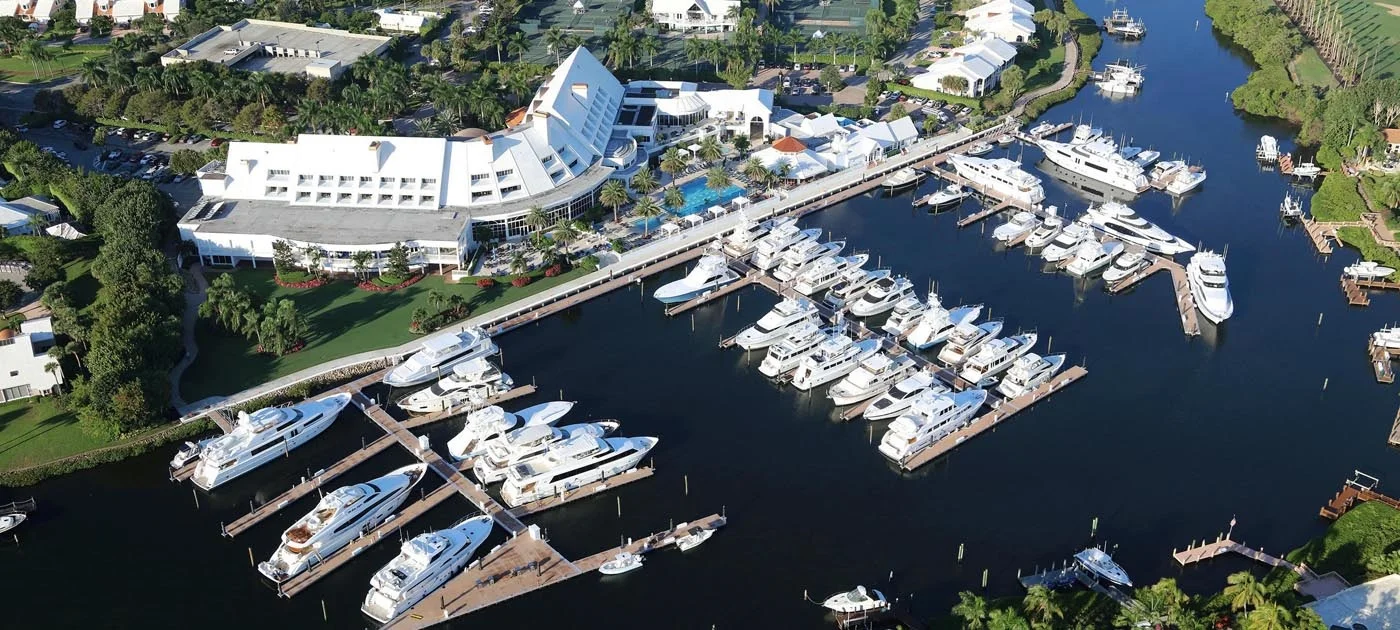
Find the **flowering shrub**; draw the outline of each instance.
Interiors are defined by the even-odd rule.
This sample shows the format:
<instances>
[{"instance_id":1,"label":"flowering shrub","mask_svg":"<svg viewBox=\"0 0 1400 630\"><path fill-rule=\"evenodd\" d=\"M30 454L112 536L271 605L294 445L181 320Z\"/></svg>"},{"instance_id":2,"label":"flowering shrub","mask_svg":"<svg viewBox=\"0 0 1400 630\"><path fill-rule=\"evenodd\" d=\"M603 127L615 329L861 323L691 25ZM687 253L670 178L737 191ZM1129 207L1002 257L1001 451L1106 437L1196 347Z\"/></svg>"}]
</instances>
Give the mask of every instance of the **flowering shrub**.
<instances>
[{"instance_id":1,"label":"flowering shrub","mask_svg":"<svg viewBox=\"0 0 1400 630\"><path fill-rule=\"evenodd\" d=\"M476 286L483 289L487 289L493 287L496 283L494 279L490 278L480 278L476 280Z\"/></svg>"},{"instance_id":2,"label":"flowering shrub","mask_svg":"<svg viewBox=\"0 0 1400 630\"><path fill-rule=\"evenodd\" d=\"M290 354L298 352L304 348L306 344L304 340L299 340L284 353L284 355ZM255 345L255 352L259 354L275 354L264 350L262 344Z\"/></svg>"},{"instance_id":3,"label":"flowering shrub","mask_svg":"<svg viewBox=\"0 0 1400 630\"><path fill-rule=\"evenodd\" d=\"M555 277L561 274L563 270L561 265L557 264L546 269L544 273L544 277Z\"/></svg>"},{"instance_id":4,"label":"flowering shrub","mask_svg":"<svg viewBox=\"0 0 1400 630\"><path fill-rule=\"evenodd\" d=\"M512 286L519 288L528 285L533 279L529 276L525 275L521 275L512 279L511 282Z\"/></svg>"},{"instance_id":5,"label":"flowering shrub","mask_svg":"<svg viewBox=\"0 0 1400 630\"><path fill-rule=\"evenodd\" d=\"M288 282L283 280L280 275L275 275L275 283L279 286L285 288L293 288L297 289L314 288L322 286L326 284L326 280L322 278L314 278L310 280L298 282Z\"/></svg>"},{"instance_id":6,"label":"flowering shrub","mask_svg":"<svg viewBox=\"0 0 1400 630\"><path fill-rule=\"evenodd\" d=\"M377 284L371 281L364 281L357 284L358 288L369 291L382 292L392 291L404 288L413 285L425 277L421 274L417 274L397 284L391 285L383 285Z\"/></svg>"}]
</instances>

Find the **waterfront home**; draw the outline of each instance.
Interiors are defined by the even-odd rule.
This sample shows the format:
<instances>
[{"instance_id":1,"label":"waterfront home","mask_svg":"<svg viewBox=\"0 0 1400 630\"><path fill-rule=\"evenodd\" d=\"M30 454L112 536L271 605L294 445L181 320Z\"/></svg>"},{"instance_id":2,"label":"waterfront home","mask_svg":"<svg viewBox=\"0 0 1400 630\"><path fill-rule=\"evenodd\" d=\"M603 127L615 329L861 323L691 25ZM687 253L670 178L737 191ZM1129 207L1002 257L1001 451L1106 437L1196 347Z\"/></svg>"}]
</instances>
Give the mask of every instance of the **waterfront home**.
<instances>
[{"instance_id":1,"label":"waterfront home","mask_svg":"<svg viewBox=\"0 0 1400 630\"><path fill-rule=\"evenodd\" d=\"M46 24L51 21L54 12L66 6L66 0L0 0L0 16L11 16L16 17L25 22L40 24Z\"/></svg>"},{"instance_id":2,"label":"waterfront home","mask_svg":"<svg viewBox=\"0 0 1400 630\"><path fill-rule=\"evenodd\" d=\"M651 14L657 24L669 30L685 32L720 32L733 30L737 20L740 4L739 0L651 0Z\"/></svg>"},{"instance_id":3,"label":"waterfront home","mask_svg":"<svg viewBox=\"0 0 1400 630\"><path fill-rule=\"evenodd\" d=\"M943 84L943 78L950 76L959 76L966 80L967 88L958 95L972 97L981 97L998 85L1001 70L1013 60L1017 53L1016 48L999 38L987 38L949 51L948 55L934 62L924 72L913 77L910 82L914 87L943 92L950 92Z\"/></svg>"},{"instance_id":4,"label":"waterfront home","mask_svg":"<svg viewBox=\"0 0 1400 630\"><path fill-rule=\"evenodd\" d=\"M0 201L0 235L18 235L34 233L35 228L33 218L40 215L46 224L54 223L59 217L59 207L45 200L34 197L26 197L10 201Z\"/></svg>"},{"instance_id":5,"label":"waterfront home","mask_svg":"<svg viewBox=\"0 0 1400 630\"><path fill-rule=\"evenodd\" d=\"M752 157L759 160L769 170L776 173L786 168L785 180L802 182L826 173L828 168L819 155L807 147L802 141L792 137L786 137L778 140L769 147L753 153Z\"/></svg>"},{"instance_id":6,"label":"waterfront home","mask_svg":"<svg viewBox=\"0 0 1400 630\"><path fill-rule=\"evenodd\" d=\"M10 329L0 330L0 403L27 397L49 393L65 380L61 368L55 368L52 372L46 369L48 365L56 363L55 359L48 356L46 351L55 344L51 317L42 317L22 322L18 332Z\"/></svg>"},{"instance_id":7,"label":"waterfront home","mask_svg":"<svg viewBox=\"0 0 1400 630\"><path fill-rule=\"evenodd\" d=\"M159 14L167 21L174 21L181 11L183 0L75 0L75 17L79 25L89 25L94 16L105 16L111 18L114 24L124 26L149 14Z\"/></svg>"},{"instance_id":8,"label":"waterfront home","mask_svg":"<svg viewBox=\"0 0 1400 630\"><path fill-rule=\"evenodd\" d=\"M994 36L1008 42L1019 43L1028 43L1035 36L1036 28L1033 18L1034 8L1022 0L991 0L991 1L964 11L963 15L966 19L964 26L965 30Z\"/></svg>"}]
</instances>

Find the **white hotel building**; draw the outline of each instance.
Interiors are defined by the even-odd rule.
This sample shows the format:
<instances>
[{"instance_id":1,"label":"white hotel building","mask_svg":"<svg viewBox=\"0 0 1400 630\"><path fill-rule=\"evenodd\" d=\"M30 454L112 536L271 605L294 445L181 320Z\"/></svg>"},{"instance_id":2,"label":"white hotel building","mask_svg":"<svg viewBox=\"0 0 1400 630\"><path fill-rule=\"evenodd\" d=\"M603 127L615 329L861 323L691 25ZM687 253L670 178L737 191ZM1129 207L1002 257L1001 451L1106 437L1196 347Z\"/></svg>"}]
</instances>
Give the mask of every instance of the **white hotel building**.
<instances>
[{"instance_id":1,"label":"white hotel building","mask_svg":"<svg viewBox=\"0 0 1400 630\"><path fill-rule=\"evenodd\" d=\"M22 322L18 334L10 330L0 330L0 403L48 393L64 381L62 370L48 371L47 366L57 361L47 355L47 350L55 344L51 317L43 317Z\"/></svg>"},{"instance_id":2,"label":"white hotel building","mask_svg":"<svg viewBox=\"0 0 1400 630\"><path fill-rule=\"evenodd\" d=\"M207 164L198 175L204 197L177 223L183 238L194 243L206 265L225 265L272 260L274 242L286 239L298 247L317 246L325 252L325 268L345 272L355 251L370 250L380 262L395 243L402 242L414 253L414 264L462 266L473 244L473 230L480 225L497 237L516 238L528 233L524 218L537 206L558 218L577 216L597 203L597 191L610 177L627 178L653 152L669 144L694 141L700 135L735 133L767 137L772 109L772 92L761 90L697 91L694 84L674 82L634 82L625 87L584 48L578 48L552 73L511 127L490 134L476 129L454 138L300 135L294 143L232 142L226 162Z\"/></svg>"}]
</instances>

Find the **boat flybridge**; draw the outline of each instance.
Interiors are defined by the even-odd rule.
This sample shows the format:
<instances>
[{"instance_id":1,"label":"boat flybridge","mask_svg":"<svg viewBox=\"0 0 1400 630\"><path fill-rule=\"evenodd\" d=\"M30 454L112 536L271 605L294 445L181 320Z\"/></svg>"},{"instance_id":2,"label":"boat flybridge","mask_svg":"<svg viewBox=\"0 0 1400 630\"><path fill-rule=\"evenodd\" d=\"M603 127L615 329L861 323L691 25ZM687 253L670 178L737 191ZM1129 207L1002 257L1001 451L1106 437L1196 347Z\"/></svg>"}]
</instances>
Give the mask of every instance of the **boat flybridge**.
<instances>
[{"instance_id":1,"label":"boat flybridge","mask_svg":"<svg viewBox=\"0 0 1400 630\"><path fill-rule=\"evenodd\" d=\"M1379 280L1384 279L1396 273L1396 269L1380 265L1379 263L1372 261L1361 261L1343 268L1344 275L1359 279L1370 280Z\"/></svg>"},{"instance_id":2,"label":"boat flybridge","mask_svg":"<svg viewBox=\"0 0 1400 630\"><path fill-rule=\"evenodd\" d=\"M1147 66L1138 66L1125 61L1119 61L1106 65L1103 71L1096 73L1096 84L1102 92L1112 95L1128 95L1137 94L1145 80L1143 72Z\"/></svg>"},{"instance_id":3,"label":"boat flybridge","mask_svg":"<svg viewBox=\"0 0 1400 630\"><path fill-rule=\"evenodd\" d=\"M1224 257L1214 252L1202 251L1192 256L1187 268L1188 281L1197 309L1211 322L1218 324L1229 318L1233 313L1233 303L1229 290Z\"/></svg>"},{"instance_id":4,"label":"boat flybridge","mask_svg":"<svg viewBox=\"0 0 1400 630\"><path fill-rule=\"evenodd\" d=\"M408 610L463 569L489 536L495 524L490 516L481 515L465 519L450 528L421 534L404 543L398 555L374 574L370 580L370 588L362 604L362 612L379 622L386 623Z\"/></svg>"},{"instance_id":5,"label":"boat flybridge","mask_svg":"<svg viewBox=\"0 0 1400 630\"><path fill-rule=\"evenodd\" d=\"M289 406L263 408L252 413L240 412L231 431L208 442L200 453L192 477L193 484L205 490L211 490L299 447L318 435L333 423L352 398L349 393L340 393L314 400L309 400Z\"/></svg>"},{"instance_id":6,"label":"boat flybridge","mask_svg":"<svg viewBox=\"0 0 1400 630\"><path fill-rule=\"evenodd\" d=\"M1028 233L1039 224L1039 220L1034 213L1027 211L1018 211L1007 222L995 228L992 233L993 239L1001 243L1008 243Z\"/></svg>"},{"instance_id":7,"label":"boat flybridge","mask_svg":"<svg viewBox=\"0 0 1400 630\"><path fill-rule=\"evenodd\" d=\"M926 370L918 370L897 383L868 406L863 413L864 418L873 421L896 417L908 409L919 396L929 393L936 394L946 393L950 391L948 387L939 381L933 372Z\"/></svg>"},{"instance_id":8,"label":"boat flybridge","mask_svg":"<svg viewBox=\"0 0 1400 630\"><path fill-rule=\"evenodd\" d=\"M732 258L742 258L753 253L759 240L776 228L785 225L795 224L797 219L792 217L776 217L761 221L757 221L747 217L746 211L741 211L743 218L740 225L723 240L723 253Z\"/></svg>"},{"instance_id":9,"label":"boat flybridge","mask_svg":"<svg viewBox=\"0 0 1400 630\"><path fill-rule=\"evenodd\" d=\"M1042 259L1048 262L1059 262L1073 255L1079 245L1086 240L1093 240L1095 236L1092 229L1082 217L1065 228L1057 235L1042 249L1041 254Z\"/></svg>"},{"instance_id":10,"label":"boat flybridge","mask_svg":"<svg viewBox=\"0 0 1400 630\"><path fill-rule=\"evenodd\" d=\"M837 256L845 246L845 241L835 241L824 243L819 243L815 241L808 241L793 247L785 252L778 267L771 272L773 277L780 282L786 283L795 280L797 276L809 266L822 258Z\"/></svg>"},{"instance_id":11,"label":"boat flybridge","mask_svg":"<svg viewBox=\"0 0 1400 630\"><path fill-rule=\"evenodd\" d=\"M1038 204L1045 199L1044 190L1038 178L1021 169L1019 162L1003 158L986 159L955 154L948 155L949 161L959 175L965 178L980 190L987 191L997 196L1030 205Z\"/></svg>"},{"instance_id":12,"label":"boat flybridge","mask_svg":"<svg viewBox=\"0 0 1400 630\"><path fill-rule=\"evenodd\" d=\"M994 377L1009 369L1017 359L1028 352L1038 340L1036 333L1026 333L1004 338L993 339L982 346L977 353L967 360L958 375L965 380L978 386L989 386L996 381ZM987 379L992 379L992 383L986 383Z\"/></svg>"},{"instance_id":13,"label":"boat flybridge","mask_svg":"<svg viewBox=\"0 0 1400 630\"><path fill-rule=\"evenodd\" d=\"M830 288L848 278L860 278L866 274L861 268L868 260L868 254L856 254L849 256L826 256L815 261L796 276L793 288L799 293L809 296Z\"/></svg>"},{"instance_id":14,"label":"boat flybridge","mask_svg":"<svg viewBox=\"0 0 1400 630\"><path fill-rule=\"evenodd\" d=\"M984 389L973 388L961 392L920 396L905 413L892 422L883 437L877 450L895 463L903 463L938 441L971 422L974 415L986 401L987 393Z\"/></svg>"},{"instance_id":15,"label":"boat flybridge","mask_svg":"<svg viewBox=\"0 0 1400 630\"><path fill-rule=\"evenodd\" d=\"M926 205L935 209L941 209L950 207L959 204L971 194L972 192L957 184L951 184L929 195L926 201Z\"/></svg>"},{"instance_id":16,"label":"boat flybridge","mask_svg":"<svg viewBox=\"0 0 1400 630\"><path fill-rule=\"evenodd\" d=\"M282 533L280 544L270 559L257 565L259 572L275 582L283 582L313 566L323 562L353 540L372 531L391 517L409 496L411 489L423 478L428 464L419 463L400 468L368 482L342 487L322 496L314 508Z\"/></svg>"},{"instance_id":17,"label":"boat flybridge","mask_svg":"<svg viewBox=\"0 0 1400 630\"><path fill-rule=\"evenodd\" d=\"M832 286L823 299L823 303L835 310L839 310L863 297L875 284L888 280L892 275L891 271L887 269L870 270L854 269L843 273L842 279Z\"/></svg>"},{"instance_id":18,"label":"boat flybridge","mask_svg":"<svg viewBox=\"0 0 1400 630\"><path fill-rule=\"evenodd\" d=\"M1101 243L1091 239L1080 244L1073 258L1066 267L1066 271L1072 275L1081 277L1089 275L1110 264L1110 262L1124 250L1123 244L1115 241L1110 241Z\"/></svg>"},{"instance_id":19,"label":"boat flybridge","mask_svg":"<svg viewBox=\"0 0 1400 630\"><path fill-rule=\"evenodd\" d=\"M787 298L779 302L753 325L740 332L735 339L736 345L746 350L765 348L780 341L802 324L808 322L816 323L820 321L820 314L815 304L808 300Z\"/></svg>"},{"instance_id":20,"label":"boat flybridge","mask_svg":"<svg viewBox=\"0 0 1400 630\"><path fill-rule=\"evenodd\" d=\"M1085 570L1094 575L1120 586L1129 587L1133 586L1131 580L1124 570L1105 552L1097 548L1088 548L1074 555L1074 561Z\"/></svg>"},{"instance_id":21,"label":"boat flybridge","mask_svg":"<svg viewBox=\"0 0 1400 630\"><path fill-rule=\"evenodd\" d=\"M751 264L760 270L765 271L771 270L779 264L783 253L787 250L804 242L817 240L821 235L821 228L800 229L793 223L774 228L770 233L759 240L755 248Z\"/></svg>"},{"instance_id":22,"label":"boat flybridge","mask_svg":"<svg viewBox=\"0 0 1400 630\"><path fill-rule=\"evenodd\" d=\"M520 461L545 453L550 445L580 436L609 437L620 425L615 421L592 421L594 422L556 427L544 424L527 425L517 428L503 435L487 440L480 449L482 454L475 459L472 471L479 483L490 484L504 480L509 467Z\"/></svg>"},{"instance_id":23,"label":"boat flybridge","mask_svg":"<svg viewBox=\"0 0 1400 630\"><path fill-rule=\"evenodd\" d=\"M440 377L457 364L498 353L499 349L481 328L469 328L460 332L435 336L423 340L420 350L392 369L385 375L383 382L392 387L405 387L422 384Z\"/></svg>"},{"instance_id":24,"label":"boat flybridge","mask_svg":"<svg viewBox=\"0 0 1400 630\"><path fill-rule=\"evenodd\" d=\"M514 385L513 379L483 357L452 366L451 374L432 385L400 400L397 404L403 410L414 413L428 413L439 412L464 405L480 404L489 398L509 391Z\"/></svg>"},{"instance_id":25,"label":"boat flybridge","mask_svg":"<svg viewBox=\"0 0 1400 630\"><path fill-rule=\"evenodd\" d=\"M827 393L835 405L850 405L881 394L913 372L918 367L913 358L905 353L892 357L884 353L876 353L866 358L849 374L830 388Z\"/></svg>"},{"instance_id":26,"label":"boat flybridge","mask_svg":"<svg viewBox=\"0 0 1400 630\"><path fill-rule=\"evenodd\" d=\"M1042 138L1037 143L1051 162L1076 174L1134 193L1141 193L1148 189L1150 183L1142 165L1121 155L1116 144L1110 139L1102 137L1082 143L1062 143Z\"/></svg>"},{"instance_id":27,"label":"boat flybridge","mask_svg":"<svg viewBox=\"0 0 1400 630\"><path fill-rule=\"evenodd\" d=\"M1033 137L1037 137L1045 135L1056 129L1056 125L1048 121L1042 121L1030 128L1027 133Z\"/></svg>"},{"instance_id":28,"label":"boat flybridge","mask_svg":"<svg viewBox=\"0 0 1400 630\"><path fill-rule=\"evenodd\" d=\"M884 332L895 337L900 337L911 331L918 323L922 316L932 307L940 304L939 296L930 292L927 303L918 297L916 292L897 302L890 315L880 329Z\"/></svg>"},{"instance_id":29,"label":"boat flybridge","mask_svg":"<svg viewBox=\"0 0 1400 630\"><path fill-rule=\"evenodd\" d=\"M886 610L889 605L884 596L879 590L867 589L863 586L858 586L853 590L833 595L827 598L822 602L822 606L834 612L841 613L858 613L880 611Z\"/></svg>"},{"instance_id":30,"label":"boat flybridge","mask_svg":"<svg viewBox=\"0 0 1400 630\"><path fill-rule=\"evenodd\" d=\"M693 270L681 279L665 284L654 292L654 298L665 304L684 302L737 281L740 277L730 267L726 259L722 255L708 254L701 257Z\"/></svg>"},{"instance_id":31,"label":"boat flybridge","mask_svg":"<svg viewBox=\"0 0 1400 630\"><path fill-rule=\"evenodd\" d=\"M948 337L948 342L938 355L938 359L950 367L955 367L961 365L965 359L976 353L983 345L1000 334L1003 328L1003 322L996 320L977 325L967 323L958 325Z\"/></svg>"},{"instance_id":32,"label":"boat flybridge","mask_svg":"<svg viewBox=\"0 0 1400 630\"><path fill-rule=\"evenodd\" d=\"M1012 400L1029 393L1055 375L1065 362L1065 354L1058 354L1043 357L1035 353L1027 353L1018 358L997 387L997 391L1007 399Z\"/></svg>"},{"instance_id":33,"label":"boat flybridge","mask_svg":"<svg viewBox=\"0 0 1400 630\"><path fill-rule=\"evenodd\" d=\"M545 453L520 461L507 469L505 482L501 490L502 499L512 508L529 502L553 496L563 491L581 487L634 469L659 440L653 437L601 438L585 434L551 445Z\"/></svg>"},{"instance_id":34,"label":"boat flybridge","mask_svg":"<svg viewBox=\"0 0 1400 630\"><path fill-rule=\"evenodd\" d=\"M850 313L855 316L862 317L867 317L884 313L894 308L901 300L914 294L915 290L912 283L905 276L898 276L877 281L869 290L850 306Z\"/></svg>"},{"instance_id":35,"label":"boat flybridge","mask_svg":"<svg viewBox=\"0 0 1400 630\"><path fill-rule=\"evenodd\" d=\"M484 452L485 445L488 441L513 429L518 426L543 425L552 426L572 409L575 403L570 401L552 401L532 406L514 413L505 411L501 407L493 405L472 412L467 416L462 430L447 442L448 453L457 460L467 460L478 456Z\"/></svg>"},{"instance_id":36,"label":"boat flybridge","mask_svg":"<svg viewBox=\"0 0 1400 630\"><path fill-rule=\"evenodd\" d=\"M1027 247L1033 249L1043 247L1051 242L1062 230L1064 223L1057 213L1058 209L1054 206L1045 209L1046 215L1031 231L1022 243Z\"/></svg>"},{"instance_id":37,"label":"boat flybridge","mask_svg":"<svg viewBox=\"0 0 1400 630\"><path fill-rule=\"evenodd\" d=\"M1400 327L1386 327L1372 334L1372 344L1378 347L1388 349L1400 349Z\"/></svg>"},{"instance_id":38,"label":"boat flybridge","mask_svg":"<svg viewBox=\"0 0 1400 630\"><path fill-rule=\"evenodd\" d=\"M1107 202L1102 204L1089 206L1084 216L1085 220L1092 225L1121 240L1142 246L1151 252L1170 255L1195 251L1195 247L1161 228L1142 217L1129 206L1116 202Z\"/></svg>"},{"instance_id":39,"label":"boat flybridge","mask_svg":"<svg viewBox=\"0 0 1400 630\"><path fill-rule=\"evenodd\" d=\"M964 305L950 310L940 307L932 308L924 314L905 340L911 346L917 350L922 351L945 341L958 326L974 322L981 315L982 305Z\"/></svg>"},{"instance_id":40,"label":"boat flybridge","mask_svg":"<svg viewBox=\"0 0 1400 630\"><path fill-rule=\"evenodd\" d=\"M1146 268L1149 264L1144 254L1138 251L1123 251L1114 258L1112 262L1104 272L1102 277L1108 284L1116 283Z\"/></svg>"},{"instance_id":41,"label":"boat flybridge","mask_svg":"<svg viewBox=\"0 0 1400 630\"><path fill-rule=\"evenodd\" d=\"M795 388L806 391L841 378L855 370L862 361L878 352L881 346L880 340L873 338L856 341L844 333L824 339L813 352L801 360L795 371L791 382Z\"/></svg>"},{"instance_id":42,"label":"boat flybridge","mask_svg":"<svg viewBox=\"0 0 1400 630\"><path fill-rule=\"evenodd\" d=\"M927 176L927 172L911 167L906 167L898 170L886 179L882 181L881 185L888 190L895 191L910 187L919 183Z\"/></svg>"},{"instance_id":43,"label":"boat flybridge","mask_svg":"<svg viewBox=\"0 0 1400 630\"><path fill-rule=\"evenodd\" d=\"M1182 195L1200 186L1207 178L1207 173L1203 166L1186 164L1186 162L1177 160L1164 163L1169 164L1167 168L1173 171L1172 177L1166 180L1165 189L1170 195Z\"/></svg>"},{"instance_id":44,"label":"boat flybridge","mask_svg":"<svg viewBox=\"0 0 1400 630\"><path fill-rule=\"evenodd\" d=\"M823 329L816 321L801 322L796 326L779 342L769 347L764 359L759 366L759 372L771 378L775 378L797 367L801 360L813 352L823 341L832 336L842 334L840 328Z\"/></svg>"},{"instance_id":45,"label":"boat flybridge","mask_svg":"<svg viewBox=\"0 0 1400 630\"><path fill-rule=\"evenodd\" d=\"M1267 135L1262 135L1256 150L1256 159L1261 162L1271 163L1279 161L1280 155L1279 147L1277 141L1273 136Z\"/></svg>"},{"instance_id":46,"label":"boat flybridge","mask_svg":"<svg viewBox=\"0 0 1400 630\"><path fill-rule=\"evenodd\" d=\"M1286 193L1285 197L1280 205L1280 214L1283 219L1301 220L1304 215L1301 199L1293 197L1290 193Z\"/></svg>"}]
</instances>

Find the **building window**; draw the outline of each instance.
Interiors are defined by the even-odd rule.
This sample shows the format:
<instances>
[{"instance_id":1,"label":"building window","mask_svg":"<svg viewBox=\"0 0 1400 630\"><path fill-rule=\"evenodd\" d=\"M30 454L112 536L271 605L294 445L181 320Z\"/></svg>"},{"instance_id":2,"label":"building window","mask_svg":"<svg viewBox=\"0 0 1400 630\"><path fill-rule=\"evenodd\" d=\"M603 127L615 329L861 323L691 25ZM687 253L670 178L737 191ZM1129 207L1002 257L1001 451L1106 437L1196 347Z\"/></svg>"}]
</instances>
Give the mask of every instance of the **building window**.
<instances>
[{"instance_id":1,"label":"building window","mask_svg":"<svg viewBox=\"0 0 1400 630\"><path fill-rule=\"evenodd\" d=\"M1 392L3 395L3 400L12 400L20 398L28 397L32 395L31 390L29 385L25 384L16 387L6 388ZM11 376L17 376L18 372L14 372Z\"/></svg>"},{"instance_id":2,"label":"building window","mask_svg":"<svg viewBox=\"0 0 1400 630\"><path fill-rule=\"evenodd\" d=\"M498 179L503 179L509 176L514 174L514 169L505 169L498 172L497 170L495 174Z\"/></svg>"},{"instance_id":3,"label":"building window","mask_svg":"<svg viewBox=\"0 0 1400 630\"><path fill-rule=\"evenodd\" d=\"M470 180L473 184L487 179L491 175L484 173L479 174L472 174Z\"/></svg>"},{"instance_id":4,"label":"building window","mask_svg":"<svg viewBox=\"0 0 1400 630\"><path fill-rule=\"evenodd\" d=\"M541 164L546 167L554 163L555 159L553 155L547 155L541 160Z\"/></svg>"},{"instance_id":5,"label":"building window","mask_svg":"<svg viewBox=\"0 0 1400 630\"><path fill-rule=\"evenodd\" d=\"M12 338L7 339L0 339L0 346L6 346L14 344L15 340Z\"/></svg>"},{"instance_id":6,"label":"building window","mask_svg":"<svg viewBox=\"0 0 1400 630\"><path fill-rule=\"evenodd\" d=\"M494 192L490 191L479 191L472 193L472 201L475 202L483 198L492 196Z\"/></svg>"},{"instance_id":7,"label":"building window","mask_svg":"<svg viewBox=\"0 0 1400 630\"><path fill-rule=\"evenodd\" d=\"M289 176L290 171L285 169L269 169L267 173L269 179L276 177L285 176Z\"/></svg>"},{"instance_id":8,"label":"building window","mask_svg":"<svg viewBox=\"0 0 1400 630\"><path fill-rule=\"evenodd\" d=\"M513 185L501 189L501 193L503 196L518 191L521 187L518 185Z\"/></svg>"}]
</instances>

